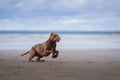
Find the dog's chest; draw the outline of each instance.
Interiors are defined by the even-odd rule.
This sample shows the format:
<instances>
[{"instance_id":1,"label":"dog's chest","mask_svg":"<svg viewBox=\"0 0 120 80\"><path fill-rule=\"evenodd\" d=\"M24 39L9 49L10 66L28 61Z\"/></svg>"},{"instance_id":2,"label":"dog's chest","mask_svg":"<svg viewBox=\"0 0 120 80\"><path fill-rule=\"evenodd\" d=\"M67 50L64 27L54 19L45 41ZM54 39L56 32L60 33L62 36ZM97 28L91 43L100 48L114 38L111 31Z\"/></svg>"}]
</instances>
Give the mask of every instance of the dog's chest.
<instances>
[{"instance_id":1,"label":"dog's chest","mask_svg":"<svg viewBox=\"0 0 120 80\"><path fill-rule=\"evenodd\" d=\"M46 47L47 49L48 50L53 50L55 48L56 44L50 43L49 44L48 43Z\"/></svg>"}]
</instances>

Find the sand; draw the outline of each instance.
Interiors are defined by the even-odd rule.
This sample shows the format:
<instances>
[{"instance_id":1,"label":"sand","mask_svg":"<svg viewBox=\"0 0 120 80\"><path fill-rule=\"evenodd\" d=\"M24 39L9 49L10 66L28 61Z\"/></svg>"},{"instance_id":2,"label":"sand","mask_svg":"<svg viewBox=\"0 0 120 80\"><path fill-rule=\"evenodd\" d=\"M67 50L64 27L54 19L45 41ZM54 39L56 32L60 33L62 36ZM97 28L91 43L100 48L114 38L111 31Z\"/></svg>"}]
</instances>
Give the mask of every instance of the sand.
<instances>
[{"instance_id":1,"label":"sand","mask_svg":"<svg viewBox=\"0 0 120 80\"><path fill-rule=\"evenodd\" d=\"M21 57L19 56L23 53L27 51L28 50L0 50L0 80L120 80L120 49L78 49L80 50L76 49L68 49L64 50L60 50L60 54L58 58L57 59L53 59L52 60L51 55L49 57L41 58L45 60L45 62L29 62L28 59L28 55Z\"/></svg>"}]
</instances>

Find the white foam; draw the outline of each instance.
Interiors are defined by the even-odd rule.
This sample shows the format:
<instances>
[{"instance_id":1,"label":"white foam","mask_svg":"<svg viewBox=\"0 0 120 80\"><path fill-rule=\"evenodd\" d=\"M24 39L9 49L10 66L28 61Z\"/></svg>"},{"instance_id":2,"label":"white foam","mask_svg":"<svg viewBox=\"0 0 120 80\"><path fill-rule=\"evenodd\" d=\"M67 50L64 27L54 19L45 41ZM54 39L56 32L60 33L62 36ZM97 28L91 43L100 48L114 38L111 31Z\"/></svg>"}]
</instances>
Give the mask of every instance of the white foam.
<instances>
[{"instance_id":1,"label":"white foam","mask_svg":"<svg viewBox=\"0 0 120 80\"><path fill-rule=\"evenodd\" d=\"M74 48L72 49L77 48L75 49L79 48L77 49L82 48L120 48L120 35L82 35L76 34L78 35L74 34L68 34L66 35L59 35L61 36L61 40L58 44L57 48L63 49L64 48ZM17 35L0 35L0 49L29 49L35 44L43 42L47 40L49 36L50 35L42 35L44 34L36 35L19 35L15 34Z\"/></svg>"}]
</instances>

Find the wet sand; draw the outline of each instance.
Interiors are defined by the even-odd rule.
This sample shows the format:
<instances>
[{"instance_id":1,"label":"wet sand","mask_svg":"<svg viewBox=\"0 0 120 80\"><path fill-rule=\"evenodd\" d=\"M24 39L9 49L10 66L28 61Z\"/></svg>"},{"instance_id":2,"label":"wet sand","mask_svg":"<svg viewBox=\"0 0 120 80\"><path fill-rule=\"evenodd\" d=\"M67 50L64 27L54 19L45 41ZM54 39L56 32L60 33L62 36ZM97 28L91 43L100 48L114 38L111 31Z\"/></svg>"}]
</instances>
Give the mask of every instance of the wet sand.
<instances>
[{"instance_id":1,"label":"wet sand","mask_svg":"<svg viewBox=\"0 0 120 80\"><path fill-rule=\"evenodd\" d=\"M78 49L80 50L76 49L67 49L65 50L60 50L60 54L58 58L54 59L51 58L51 56L42 58L46 62L29 62L28 59L29 55L26 55L22 57L20 55L28 50L0 50L0 80L120 80L120 49Z\"/></svg>"}]
</instances>

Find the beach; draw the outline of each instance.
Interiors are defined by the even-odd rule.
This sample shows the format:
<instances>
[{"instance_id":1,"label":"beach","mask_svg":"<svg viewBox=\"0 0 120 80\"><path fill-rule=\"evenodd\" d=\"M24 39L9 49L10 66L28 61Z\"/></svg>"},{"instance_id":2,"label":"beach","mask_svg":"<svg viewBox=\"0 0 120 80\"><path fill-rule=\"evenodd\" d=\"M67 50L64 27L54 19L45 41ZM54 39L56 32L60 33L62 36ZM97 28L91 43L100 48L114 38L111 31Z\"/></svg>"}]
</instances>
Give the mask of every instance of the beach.
<instances>
[{"instance_id":1,"label":"beach","mask_svg":"<svg viewBox=\"0 0 120 80\"><path fill-rule=\"evenodd\" d=\"M28 59L29 55L24 56L22 57L20 56L21 54L26 52L28 50L0 50L0 80L120 80L120 49L67 49L63 50L63 48L60 52L59 57L55 59L52 59L51 56L42 58L42 59L46 61L42 62L29 62Z\"/></svg>"}]
</instances>

